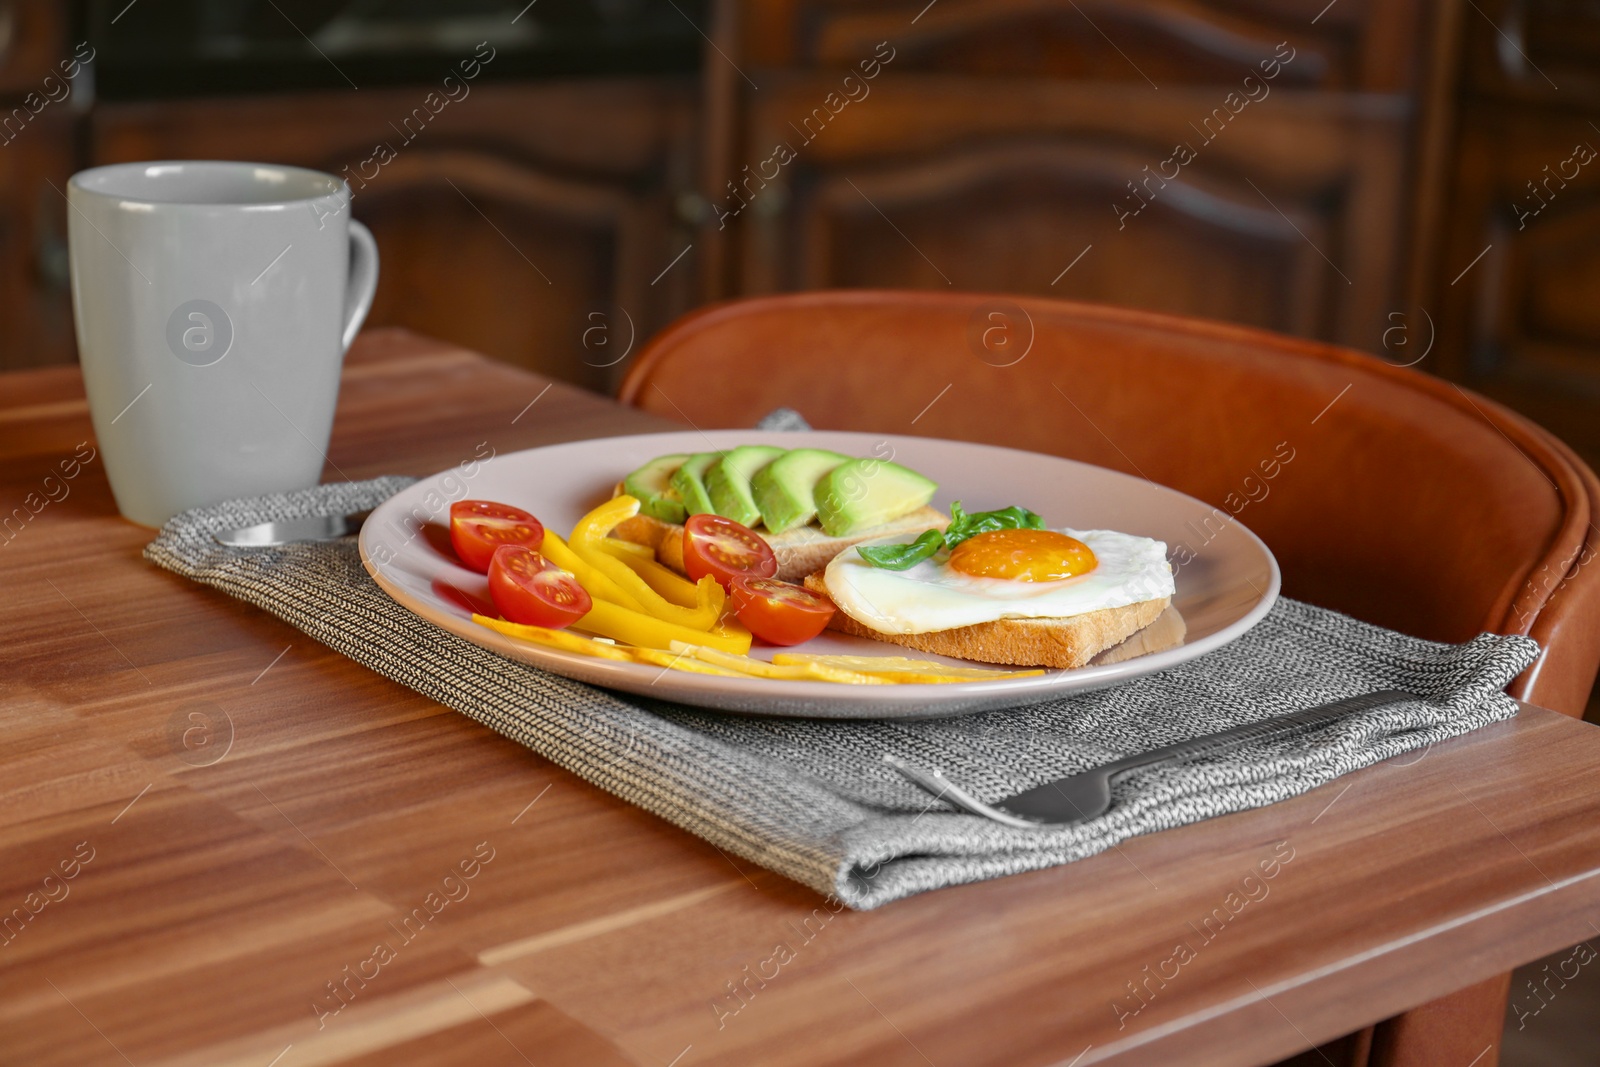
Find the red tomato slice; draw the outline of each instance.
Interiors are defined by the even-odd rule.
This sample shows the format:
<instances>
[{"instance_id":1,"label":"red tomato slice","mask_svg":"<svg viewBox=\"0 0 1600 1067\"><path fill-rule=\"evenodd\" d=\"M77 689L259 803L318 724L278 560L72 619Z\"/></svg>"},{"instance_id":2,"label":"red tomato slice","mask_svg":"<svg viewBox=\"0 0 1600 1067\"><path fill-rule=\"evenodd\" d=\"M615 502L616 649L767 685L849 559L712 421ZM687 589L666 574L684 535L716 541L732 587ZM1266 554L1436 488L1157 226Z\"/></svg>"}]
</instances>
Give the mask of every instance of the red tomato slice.
<instances>
[{"instance_id":1,"label":"red tomato slice","mask_svg":"<svg viewBox=\"0 0 1600 1067\"><path fill-rule=\"evenodd\" d=\"M521 545L537 550L541 548L544 536L544 527L533 515L521 509L489 501L463 500L452 504L450 510L450 533L452 545L462 564L479 573L487 573L492 558L497 548L509 544Z\"/></svg>"},{"instance_id":2,"label":"red tomato slice","mask_svg":"<svg viewBox=\"0 0 1600 1067\"><path fill-rule=\"evenodd\" d=\"M768 543L749 528L728 518L708 513L693 515L686 521L684 535L684 566L690 578L696 581L709 573L726 589L730 589L733 581L741 576L770 577L777 573L777 561Z\"/></svg>"},{"instance_id":3,"label":"red tomato slice","mask_svg":"<svg viewBox=\"0 0 1600 1067\"><path fill-rule=\"evenodd\" d=\"M520 545L503 545L494 552L488 571L490 597L502 616L511 622L560 629L574 622L590 611L593 601L573 574L548 561L538 552Z\"/></svg>"},{"instance_id":4,"label":"red tomato slice","mask_svg":"<svg viewBox=\"0 0 1600 1067\"><path fill-rule=\"evenodd\" d=\"M810 639L821 633L837 610L829 600L802 587L765 577L742 577L734 580L730 591L737 618L756 636L775 645L795 645Z\"/></svg>"}]
</instances>

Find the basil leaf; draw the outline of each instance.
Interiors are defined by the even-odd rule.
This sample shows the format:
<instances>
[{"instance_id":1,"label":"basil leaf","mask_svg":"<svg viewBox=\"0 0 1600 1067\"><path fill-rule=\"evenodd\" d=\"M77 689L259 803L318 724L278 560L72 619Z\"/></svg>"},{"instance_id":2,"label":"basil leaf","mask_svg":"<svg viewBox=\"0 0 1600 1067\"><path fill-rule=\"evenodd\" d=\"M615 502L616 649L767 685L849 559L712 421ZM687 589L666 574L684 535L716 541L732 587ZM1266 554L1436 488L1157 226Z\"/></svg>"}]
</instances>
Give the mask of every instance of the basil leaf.
<instances>
[{"instance_id":1,"label":"basil leaf","mask_svg":"<svg viewBox=\"0 0 1600 1067\"><path fill-rule=\"evenodd\" d=\"M995 511L968 514L961 510L958 502L952 506L952 521L944 535L945 543L951 547L977 534L1004 529L1043 529L1043 518L1029 510L1015 505Z\"/></svg>"},{"instance_id":2,"label":"basil leaf","mask_svg":"<svg viewBox=\"0 0 1600 1067\"><path fill-rule=\"evenodd\" d=\"M944 538L938 530L927 530L912 543L857 547L861 557L874 567L896 571L906 570L918 563L931 557L946 544Z\"/></svg>"},{"instance_id":3,"label":"basil leaf","mask_svg":"<svg viewBox=\"0 0 1600 1067\"><path fill-rule=\"evenodd\" d=\"M995 511L966 514L958 500L950 506L951 522L943 534L935 530L926 531L912 543L860 547L856 550L870 565L889 570L905 570L935 555L941 548L954 546L975 535L995 530L1023 528L1040 530L1045 526L1040 515L1016 505Z\"/></svg>"}]
</instances>

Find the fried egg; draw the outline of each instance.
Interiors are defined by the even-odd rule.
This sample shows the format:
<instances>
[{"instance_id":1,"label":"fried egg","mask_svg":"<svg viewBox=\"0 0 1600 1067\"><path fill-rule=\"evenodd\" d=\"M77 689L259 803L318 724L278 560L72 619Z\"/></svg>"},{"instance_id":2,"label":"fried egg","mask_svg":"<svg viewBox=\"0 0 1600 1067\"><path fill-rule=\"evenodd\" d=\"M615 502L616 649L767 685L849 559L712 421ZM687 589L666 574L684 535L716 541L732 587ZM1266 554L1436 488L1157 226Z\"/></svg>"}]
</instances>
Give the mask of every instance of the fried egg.
<instances>
[{"instance_id":1,"label":"fried egg","mask_svg":"<svg viewBox=\"0 0 1600 1067\"><path fill-rule=\"evenodd\" d=\"M824 583L836 606L858 622L882 633L913 634L939 631L1004 619L1061 618L1173 596L1175 587L1164 542L1113 531L1005 530L982 533L901 572L872 566L853 549L843 551L825 568ZM863 543L869 545L904 541L902 535Z\"/></svg>"}]
</instances>

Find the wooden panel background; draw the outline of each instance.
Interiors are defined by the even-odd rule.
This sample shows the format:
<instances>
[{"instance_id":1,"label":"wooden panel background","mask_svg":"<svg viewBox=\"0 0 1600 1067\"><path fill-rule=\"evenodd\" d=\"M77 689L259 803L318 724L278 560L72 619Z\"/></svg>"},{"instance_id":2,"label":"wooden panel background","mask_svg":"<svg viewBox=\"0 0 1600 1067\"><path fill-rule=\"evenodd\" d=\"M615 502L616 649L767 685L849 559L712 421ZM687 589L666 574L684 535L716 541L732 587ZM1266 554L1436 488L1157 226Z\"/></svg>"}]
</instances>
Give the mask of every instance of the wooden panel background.
<instances>
[{"instance_id":1,"label":"wooden panel background","mask_svg":"<svg viewBox=\"0 0 1600 1067\"><path fill-rule=\"evenodd\" d=\"M995 83L978 90L967 80L884 74L861 103L846 109L808 144L796 130L837 79L810 77L776 81L751 98L750 154L763 174L773 145L793 144L799 154L765 189L756 183L741 216L743 293L848 286L940 288L1052 295L1226 319L1375 349L1397 298L1404 110L1390 100L1367 97L1348 102L1279 90L1237 115L1208 143L1193 125L1221 104L1223 92L1172 87L1158 94L1136 85L1085 88L1042 83ZM1178 141L1195 151L1179 183L1160 179Z\"/></svg>"},{"instance_id":2,"label":"wooden panel background","mask_svg":"<svg viewBox=\"0 0 1600 1067\"><path fill-rule=\"evenodd\" d=\"M1465 21L1462 80L1465 91L1454 158L1441 198L1447 206L1433 291L1439 311L1437 372L1466 383L1534 417L1573 445L1592 465L1600 463L1600 276L1600 8L1546 0L1492 0Z\"/></svg>"},{"instance_id":3,"label":"wooden panel background","mask_svg":"<svg viewBox=\"0 0 1600 1067\"><path fill-rule=\"evenodd\" d=\"M711 289L728 295L835 286L954 288L1066 296L1241 322L1378 350L1393 312L1404 310L1414 241L1412 176L1431 46L1430 3L1303 3L1298 0L1140 0L1128 3L1033 0L859 3L848 0L725 4L741 74L722 81L742 116L717 152L722 178L706 181L708 260L730 264ZM776 142L789 142L796 158L774 176L769 162ZM772 195L743 196L752 172L770 181ZM751 201L730 223L723 214L742 199ZM845 90L853 102L816 110ZM708 71L729 60L708 55Z\"/></svg>"}]
</instances>

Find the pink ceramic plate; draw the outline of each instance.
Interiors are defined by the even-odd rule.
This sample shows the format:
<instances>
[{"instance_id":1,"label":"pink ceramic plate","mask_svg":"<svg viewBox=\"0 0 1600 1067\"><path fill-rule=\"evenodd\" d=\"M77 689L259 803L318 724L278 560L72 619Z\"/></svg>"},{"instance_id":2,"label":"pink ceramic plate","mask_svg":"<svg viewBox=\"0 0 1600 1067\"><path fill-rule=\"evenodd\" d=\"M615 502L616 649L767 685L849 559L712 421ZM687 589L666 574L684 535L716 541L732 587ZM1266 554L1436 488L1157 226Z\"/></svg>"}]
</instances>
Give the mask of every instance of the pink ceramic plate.
<instances>
[{"instance_id":1,"label":"pink ceramic plate","mask_svg":"<svg viewBox=\"0 0 1600 1067\"><path fill-rule=\"evenodd\" d=\"M853 718L909 718L952 715L1031 703L1073 692L1108 686L1174 666L1235 640L1265 615L1279 594L1280 570L1265 544L1235 520L1219 527L1210 505L1138 478L1069 460L1003 448L914 437L833 432L786 433L736 430L656 434L591 440L528 450L449 470L423 480L387 501L368 518L359 539L366 568L390 596L425 620L486 648L570 678L649 697L747 714ZM610 496L619 479L654 456L730 448L744 443L831 449L849 455L891 458L941 483L934 505L944 508L958 498L972 511L1020 504L1039 512L1050 526L1124 531L1165 541L1172 560L1175 547L1186 543L1196 556L1177 570L1174 604L1188 630L1182 644L1115 662L1117 649L1087 667L1020 679L955 684L870 686L717 677L598 659L517 641L471 622L473 607L490 614L486 579L459 566L447 544L448 505L459 498L487 499L523 507L564 536L583 513ZM898 646L829 633L803 646L806 652L905 655ZM1200 546L1194 533L1208 517L1215 536ZM774 650L757 648L753 654L767 659Z\"/></svg>"}]
</instances>

